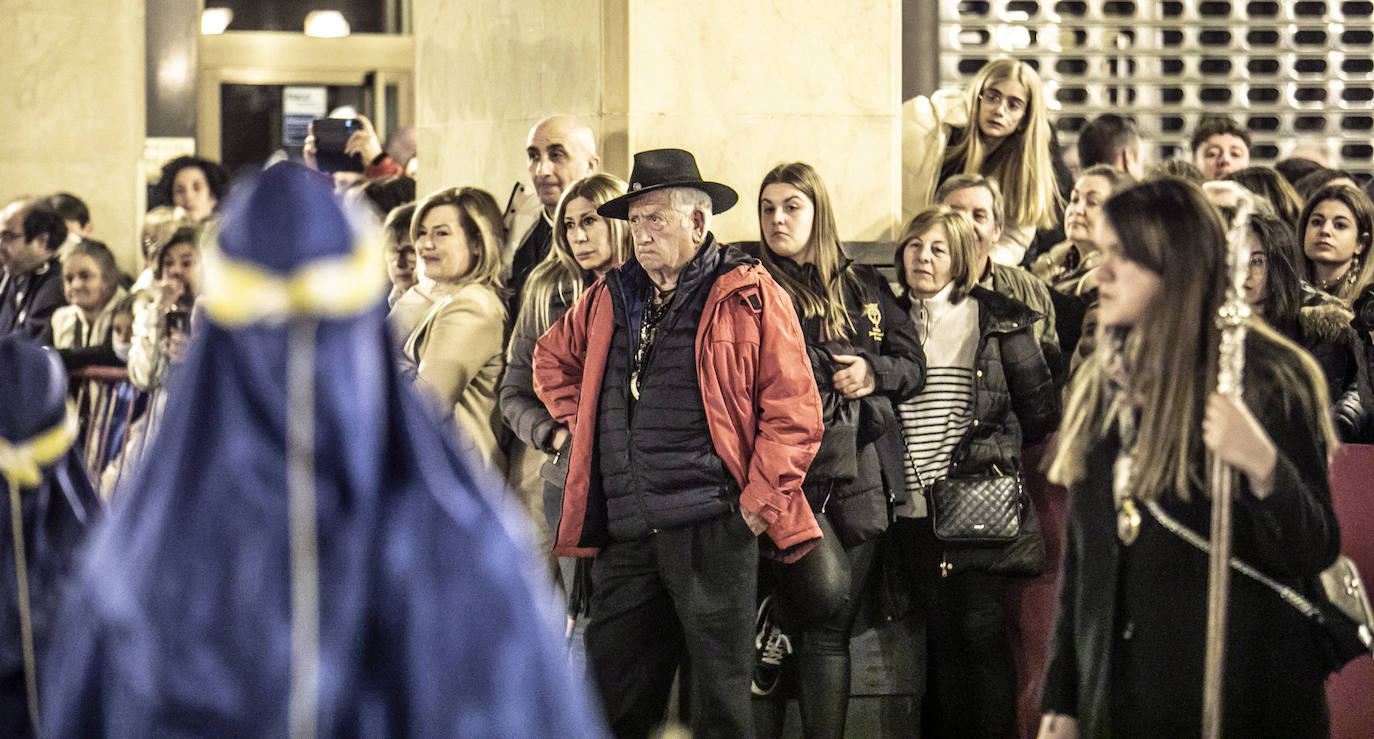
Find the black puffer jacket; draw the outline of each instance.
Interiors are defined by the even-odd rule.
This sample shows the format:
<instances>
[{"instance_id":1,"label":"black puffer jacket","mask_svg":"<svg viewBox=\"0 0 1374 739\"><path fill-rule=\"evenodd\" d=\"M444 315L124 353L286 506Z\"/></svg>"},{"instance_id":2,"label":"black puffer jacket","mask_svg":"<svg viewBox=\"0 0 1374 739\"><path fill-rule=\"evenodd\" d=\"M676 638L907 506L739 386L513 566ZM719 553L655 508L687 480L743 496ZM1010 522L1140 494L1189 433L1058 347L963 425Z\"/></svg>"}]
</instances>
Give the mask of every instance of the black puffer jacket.
<instances>
[{"instance_id":1,"label":"black puffer jacket","mask_svg":"<svg viewBox=\"0 0 1374 739\"><path fill-rule=\"evenodd\" d=\"M1005 474L1019 467L1022 446L1036 444L1054 431L1060 419L1061 407L1049 368L1032 331L1032 324L1041 317L1018 301L980 287L974 287L968 296L979 303L979 333L972 401L973 423L954 454L951 476L974 476L991 473L994 467ZM902 303L909 308L909 299Z\"/></svg>"},{"instance_id":2,"label":"black puffer jacket","mask_svg":"<svg viewBox=\"0 0 1374 739\"><path fill-rule=\"evenodd\" d=\"M846 306L855 331L849 339L824 341L820 318L801 318L801 324L821 400L826 431L819 450L809 469L802 487L814 512L825 512L843 542L847 547L877 535L887 527L889 502L907 498L901 462L901 437L893 405L914 396L925 384L925 358L910 317L900 305L886 280L874 268L845 261L845 268L852 270L860 285L846 290ZM847 400L833 388L830 377L845 366L832 358L843 354L862 356L873 369L877 386L874 394L858 400ZM819 292L822 288L816 268L773 255L773 268Z\"/></svg>"}]
</instances>

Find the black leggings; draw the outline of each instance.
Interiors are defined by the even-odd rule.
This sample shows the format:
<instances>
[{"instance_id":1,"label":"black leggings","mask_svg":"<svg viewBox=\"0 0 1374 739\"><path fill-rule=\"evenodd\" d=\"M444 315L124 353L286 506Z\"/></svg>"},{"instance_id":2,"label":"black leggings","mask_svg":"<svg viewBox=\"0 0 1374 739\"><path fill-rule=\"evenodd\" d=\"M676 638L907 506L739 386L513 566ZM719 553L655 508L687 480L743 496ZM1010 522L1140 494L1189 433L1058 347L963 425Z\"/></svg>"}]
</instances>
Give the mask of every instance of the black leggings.
<instances>
[{"instance_id":1,"label":"black leggings","mask_svg":"<svg viewBox=\"0 0 1374 739\"><path fill-rule=\"evenodd\" d=\"M781 629L790 637L794 651L784 664L781 684L772 695L753 700L755 727L758 737L781 737L788 698L797 697L805 737L839 737L843 735L850 690L850 637L857 615L860 598L874 559L875 539L844 549L824 513L816 516L824 536L814 549L792 565L765 560L763 576L774 595L774 617Z\"/></svg>"}]
</instances>

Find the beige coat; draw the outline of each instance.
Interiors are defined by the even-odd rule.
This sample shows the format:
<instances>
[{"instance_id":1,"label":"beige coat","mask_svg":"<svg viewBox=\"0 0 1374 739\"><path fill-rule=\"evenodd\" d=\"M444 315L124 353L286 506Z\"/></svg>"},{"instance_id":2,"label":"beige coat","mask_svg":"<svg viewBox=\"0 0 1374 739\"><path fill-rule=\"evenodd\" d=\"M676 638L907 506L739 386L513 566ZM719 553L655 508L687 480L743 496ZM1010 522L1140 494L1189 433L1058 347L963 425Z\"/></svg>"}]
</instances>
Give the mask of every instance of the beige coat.
<instances>
[{"instance_id":1,"label":"beige coat","mask_svg":"<svg viewBox=\"0 0 1374 739\"><path fill-rule=\"evenodd\" d=\"M497 390L505 362L504 346L507 318L506 304L492 287L473 283L450 286L423 280L402 297L392 312L393 326L406 320L405 314L417 308L426 299L433 303L405 337L402 352L404 361L414 372L418 384L445 409L451 409L460 432L459 446L501 474L505 469L505 459L496 438L501 422L497 409Z\"/></svg>"},{"instance_id":2,"label":"beige coat","mask_svg":"<svg viewBox=\"0 0 1374 739\"><path fill-rule=\"evenodd\" d=\"M503 218L506 239L502 253L503 267L503 274L508 280L512 269L513 256L530 231L539 221L543 213L543 204L525 183L519 183L513 192Z\"/></svg>"}]
</instances>

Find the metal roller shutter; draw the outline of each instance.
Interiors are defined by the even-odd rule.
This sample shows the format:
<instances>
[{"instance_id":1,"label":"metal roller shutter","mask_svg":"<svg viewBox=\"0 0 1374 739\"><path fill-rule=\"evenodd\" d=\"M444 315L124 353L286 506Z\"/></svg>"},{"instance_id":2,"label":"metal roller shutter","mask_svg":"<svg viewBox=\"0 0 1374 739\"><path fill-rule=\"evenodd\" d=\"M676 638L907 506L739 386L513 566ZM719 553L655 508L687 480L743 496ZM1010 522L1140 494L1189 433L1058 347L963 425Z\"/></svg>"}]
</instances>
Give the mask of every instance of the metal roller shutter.
<instances>
[{"instance_id":1,"label":"metal roller shutter","mask_svg":"<svg viewBox=\"0 0 1374 739\"><path fill-rule=\"evenodd\" d=\"M1062 1L1002 0L940 0L940 85L965 85L986 60L1008 54L1036 65L1046 83L1048 101L1063 144L1072 145L1084 123L1109 110L1134 117L1160 157L1187 155L1189 135L1199 118L1209 114L1230 114L1253 131L1252 164L1273 164L1294 140L1327 147L1333 166L1345 167L1366 180L1374 170L1374 1L1340 2L1223 0L1195 2L1092 0Z\"/></svg>"}]
</instances>

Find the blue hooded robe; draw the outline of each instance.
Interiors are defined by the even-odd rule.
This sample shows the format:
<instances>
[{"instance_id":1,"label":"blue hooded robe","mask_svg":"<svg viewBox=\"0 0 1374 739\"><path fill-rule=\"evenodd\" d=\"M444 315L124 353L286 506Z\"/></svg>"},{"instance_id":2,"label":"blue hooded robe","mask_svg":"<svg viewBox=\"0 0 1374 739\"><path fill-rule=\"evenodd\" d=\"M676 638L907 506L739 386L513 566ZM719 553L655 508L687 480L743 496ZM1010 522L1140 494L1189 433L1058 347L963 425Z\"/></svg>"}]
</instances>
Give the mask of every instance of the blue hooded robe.
<instances>
[{"instance_id":1,"label":"blue hooded robe","mask_svg":"<svg viewBox=\"0 0 1374 739\"><path fill-rule=\"evenodd\" d=\"M268 317L221 320L212 304L172 389L163 425L137 474L96 533L60 620L44 685L45 729L55 736L237 735L568 737L605 735L582 679L571 673L558 615L526 542L514 535L499 497L482 490L498 484L473 473L438 420L399 374L391 358L380 250L368 243L356 281L335 278L338 295L370 289L366 307L344 315L303 301ZM327 260L348 261L359 235L332 196L328 181L296 165L278 164L228 202L218 240L224 259L288 280ZM313 412L311 453L297 459L313 477L316 579L300 571L288 503L302 467L288 462L289 423ZM318 625L318 654L305 660L292 654L303 647L292 588L317 581L318 607L303 616ZM303 732L293 671L304 665L318 675ZM303 349L309 393L288 392L289 378ZM340 303L336 294L316 292L315 303Z\"/></svg>"},{"instance_id":2,"label":"blue hooded robe","mask_svg":"<svg viewBox=\"0 0 1374 739\"><path fill-rule=\"evenodd\" d=\"M22 465L0 452L0 466L5 467L0 484L6 498L0 505L0 581L3 585L0 607L0 737L33 736L33 723L29 708L20 614L19 587L9 495L12 477L20 499L27 588L35 658L47 643L60 601L61 586L73 568L77 548L101 507L76 450L67 436L54 460L37 460L39 480L35 486L20 481ZM68 416L66 370L57 354L19 336L0 337L0 446L21 446L47 433L59 436ZM43 664L35 665L41 681Z\"/></svg>"}]
</instances>

